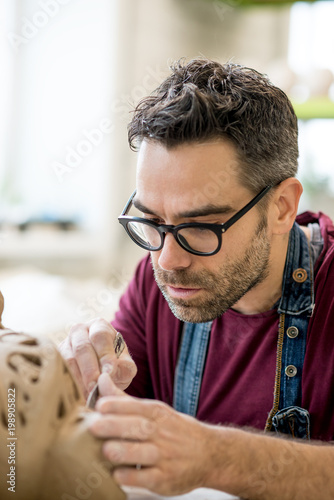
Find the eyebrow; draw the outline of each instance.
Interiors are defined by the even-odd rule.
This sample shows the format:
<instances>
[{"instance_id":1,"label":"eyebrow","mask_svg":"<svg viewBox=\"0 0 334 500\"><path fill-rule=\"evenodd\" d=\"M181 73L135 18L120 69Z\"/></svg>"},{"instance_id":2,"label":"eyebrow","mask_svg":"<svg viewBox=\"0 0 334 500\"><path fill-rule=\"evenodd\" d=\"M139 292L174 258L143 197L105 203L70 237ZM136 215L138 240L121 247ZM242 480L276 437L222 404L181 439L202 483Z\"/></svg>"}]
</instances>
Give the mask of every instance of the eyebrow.
<instances>
[{"instance_id":1,"label":"eyebrow","mask_svg":"<svg viewBox=\"0 0 334 500\"><path fill-rule=\"evenodd\" d=\"M196 208L192 210L181 212L176 214L176 218L193 218L206 216L213 215L221 215L228 214L232 213L236 211L234 208L229 205L218 206L213 204L209 204L202 207ZM136 198L133 200L133 204L137 209L146 214L153 215L159 215L144 205Z\"/></svg>"}]
</instances>

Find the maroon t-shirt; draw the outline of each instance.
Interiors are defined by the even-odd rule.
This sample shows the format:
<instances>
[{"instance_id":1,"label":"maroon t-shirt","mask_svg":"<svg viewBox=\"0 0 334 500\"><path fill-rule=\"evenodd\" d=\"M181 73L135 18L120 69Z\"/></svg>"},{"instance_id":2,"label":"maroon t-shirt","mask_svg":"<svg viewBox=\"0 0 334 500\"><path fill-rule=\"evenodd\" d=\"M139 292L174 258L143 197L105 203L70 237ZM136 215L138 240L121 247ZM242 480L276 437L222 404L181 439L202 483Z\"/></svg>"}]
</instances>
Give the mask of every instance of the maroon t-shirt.
<instances>
[{"instance_id":1,"label":"maroon t-shirt","mask_svg":"<svg viewBox=\"0 0 334 500\"><path fill-rule=\"evenodd\" d=\"M261 314L245 315L230 309L213 322L199 399L197 418L210 423L232 424L263 429L268 415L272 407L276 364L276 352L278 329L278 312L274 309ZM134 277L120 302L120 308L113 322L114 327L122 333L138 368L138 373L127 392L135 396L159 399L172 405L174 377L183 324L173 314L155 282L149 255L139 263ZM324 242L324 248L315 266L315 309L309 323L307 344L302 381L302 406L310 411L311 419L311 434L314 439L332 440L334 436L334 228L329 218L322 214L305 213L296 219L302 226L312 222L319 222Z\"/></svg>"}]
</instances>

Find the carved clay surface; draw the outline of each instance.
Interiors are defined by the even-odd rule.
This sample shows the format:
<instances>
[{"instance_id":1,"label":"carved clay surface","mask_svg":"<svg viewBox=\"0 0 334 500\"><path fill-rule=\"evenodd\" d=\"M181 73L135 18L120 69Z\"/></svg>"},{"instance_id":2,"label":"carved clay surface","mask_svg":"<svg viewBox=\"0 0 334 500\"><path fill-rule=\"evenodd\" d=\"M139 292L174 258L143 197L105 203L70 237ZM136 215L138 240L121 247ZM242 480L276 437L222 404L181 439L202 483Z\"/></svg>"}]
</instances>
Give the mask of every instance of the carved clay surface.
<instances>
[{"instance_id":1,"label":"carved clay surface","mask_svg":"<svg viewBox=\"0 0 334 500\"><path fill-rule=\"evenodd\" d=\"M104 459L101 451L102 441L95 438L88 432L88 424L96 417L96 413L86 408L84 399L59 353L53 344L41 338L35 338L26 334L13 332L2 327L0 331L0 498L20 500L77 500L81 499L112 500L122 500L126 498L125 494L116 484L111 476L112 464Z\"/></svg>"}]
</instances>

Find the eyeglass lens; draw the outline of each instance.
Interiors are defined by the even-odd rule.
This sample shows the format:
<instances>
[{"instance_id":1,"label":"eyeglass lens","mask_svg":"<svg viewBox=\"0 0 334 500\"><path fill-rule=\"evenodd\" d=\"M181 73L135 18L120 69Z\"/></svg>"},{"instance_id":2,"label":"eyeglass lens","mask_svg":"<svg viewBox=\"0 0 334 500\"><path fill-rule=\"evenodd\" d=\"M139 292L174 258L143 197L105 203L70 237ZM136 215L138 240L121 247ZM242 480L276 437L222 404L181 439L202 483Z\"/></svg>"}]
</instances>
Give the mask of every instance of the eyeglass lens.
<instances>
[{"instance_id":1,"label":"eyeglass lens","mask_svg":"<svg viewBox=\"0 0 334 500\"><path fill-rule=\"evenodd\" d=\"M210 253L215 251L220 243L217 235L214 231L204 228L187 227L189 228L182 228L177 230L176 237L179 243L186 249L194 250L194 251L202 253ZM129 221L127 227L134 240L141 246L149 250L155 250L161 247L163 239L163 235L153 226L147 223L135 221Z\"/></svg>"}]
</instances>

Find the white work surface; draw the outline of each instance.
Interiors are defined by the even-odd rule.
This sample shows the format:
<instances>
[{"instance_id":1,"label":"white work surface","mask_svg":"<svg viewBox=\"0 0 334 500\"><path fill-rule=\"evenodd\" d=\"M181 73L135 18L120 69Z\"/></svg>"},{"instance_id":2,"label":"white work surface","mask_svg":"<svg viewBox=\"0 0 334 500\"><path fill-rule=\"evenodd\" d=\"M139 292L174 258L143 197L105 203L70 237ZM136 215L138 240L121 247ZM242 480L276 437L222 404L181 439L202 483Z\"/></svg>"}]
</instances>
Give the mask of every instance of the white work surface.
<instances>
[{"instance_id":1,"label":"white work surface","mask_svg":"<svg viewBox=\"0 0 334 500\"><path fill-rule=\"evenodd\" d=\"M123 487L127 495L128 500L194 500L234 500L238 498L234 496L221 492L215 490L202 488L194 490L186 494L178 496L167 497L163 497L141 489L135 488Z\"/></svg>"}]
</instances>

